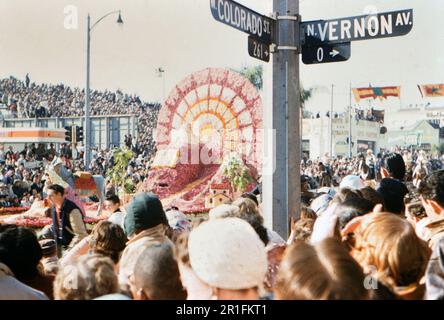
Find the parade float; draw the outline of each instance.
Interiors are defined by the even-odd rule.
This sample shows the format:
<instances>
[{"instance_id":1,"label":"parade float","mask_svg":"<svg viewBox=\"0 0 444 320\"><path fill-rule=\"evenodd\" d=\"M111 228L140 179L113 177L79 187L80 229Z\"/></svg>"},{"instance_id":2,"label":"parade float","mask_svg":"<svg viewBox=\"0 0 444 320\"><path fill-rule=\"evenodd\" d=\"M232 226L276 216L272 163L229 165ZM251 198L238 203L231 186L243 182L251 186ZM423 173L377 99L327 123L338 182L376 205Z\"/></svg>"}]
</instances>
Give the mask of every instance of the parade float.
<instances>
[{"instance_id":1,"label":"parade float","mask_svg":"<svg viewBox=\"0 0 444 320\"><path fill-rule=\"evenodd\" d=\"M42 200L35 200L31 207L22 207L0 208L0 224L12 224L25 227L39 229L52 224L51 211L51 202L47 199ZM84 209L85 207L86 212L90 214L83 217L85 224L89 225L93 225L105 218L103 217L92 216L92 212L98 209L95 204L85 204Z\"/></svg>"},{"instance_id":2,"label":"parade float","mask_svg":"<svg viewBox=\"0 0 444 320\"><path fill-rule=\"evenodd\" d=\"M238 73L230 70L209 68L189 75L174 88L159 113L155 138L157 151L151 166L151 170L140 191L150 191L159 195L165 207L175 206L185 213L205 213L217 204L229 202L239 195L243 191L252 191L261 172L262 144L262 119L263 105L258 91L250 81ZM235 162L240 175L228 174Z\"/></svg>"},{"instance_id":3,"label":"parade float","mask_svg":"<svg viewBox=\"0 0 444 320\"><path fill-rule=\"evenodd\" d=\"M174 88L160 111L155 136L157 150L148 176L137 192L148 191L158 194L165 208L176 206L184 213L193 214L205 213L217 205L230 202L245 191L250 191L255 187L262 168L262 119L263 105L258 91L250 81L238 73L230 70L209 68L190 75ZM49 201L36 201L31 208L3 210L0 223L9 223L36 228L41 228L51 223ZM77 195L101 194L103 188L97 185L98 179L104 177L94 177L94 184L90 175L87 180L75 179L74 184ZM97 203L86 203L84 221L88 224L94 224L106 217L97 216L96 211L100 211ZM48 172L52 174L51 179L60 184L67 185L58 173L53 170ZM115 170L115 177L122 175L123 170ZM118 181L120 186L125 180Z\"/></svg>"},{"instance_id":4,"label":"parade float","mask_svg":"<svg viewBox=\"0 0 444 320\"><path fill-rule=\"evenodd\" d=\"M58 161L52 165L45 168L46 178L52 183L60 185L64 188L67 198L71 200L76 199L81 206L84 221L86 225L93 225L107 217L100 215L104 196L104 178L101 176L94 176L87 172L77 172L73 175L64 174L63 163ZM52 224L51 212L52 208L52 202L47 198L40 200L35 200L29 208L25 207L20 207L0 208L0 224L12 224L25 227L39 229ZM99 203L89 202L81 202L80 199L84 198L88 198L95 195L99 199ZM66 178L72 178L74 189L70 188Z\"/></svg>"}]
</instances>

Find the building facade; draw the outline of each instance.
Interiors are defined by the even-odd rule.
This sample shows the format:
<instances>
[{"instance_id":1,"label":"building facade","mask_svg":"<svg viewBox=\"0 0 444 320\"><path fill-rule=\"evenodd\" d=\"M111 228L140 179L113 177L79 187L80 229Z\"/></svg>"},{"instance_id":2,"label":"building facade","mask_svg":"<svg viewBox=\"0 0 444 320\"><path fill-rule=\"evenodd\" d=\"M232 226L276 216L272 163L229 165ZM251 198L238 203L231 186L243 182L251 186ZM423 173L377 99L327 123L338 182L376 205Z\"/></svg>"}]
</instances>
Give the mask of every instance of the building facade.
<instances>
[{"instance_id":1,"label":"building facade","mask_svg":"<svg viewBox=\"0 0 444 320\"><path fill-rule=\"evenodd\" d=\"M302 150L308 158L313 159L327 155L340 156L349 156L349 143L350 123L347 117L331 119L327 117L314 119L303 119L302 124ZM361 152L365 152L368 148L376 152L381 146L381 137L380 131L381 125L376 122L352 119L351 122L351 152L353 156Z\"/></svg>"},{"instance_id":2,"label":"building facade","mask_svg":"<svg viewBox=\"0 0 444 320\"><path fill-rule=\"evenodd\" d=\"M138 118L134 115L120 115L118 116L91 116L91 143L93 147L98 147L102 149L117 147L124 145L124 136L130 134L136 138L138 132L137 123ZM62 129L66 126L71 126L75 125L84 127L84 119L81 117L68 117L64 118L61 118L7 119L0 120L0 128L37 128Z\"/></svg>"},{"instance_id":3,"label":"building facade","mask_svg":"<svg viewBox=\"0 0 444 320\"><path fill-rule=\"evenodd\" d=\"M392 150L398 147L428 150L433 152L443 142L440 133L440 128L444 128L444 107L432 106L428 103L403 107L384 107L384 124L372 121L356 120L353 116L351 122L352 156L370 149L377 153L383 150ZM349 156L349 145L348 140L350 129L347 113L345 116L331 119L327 117L312 119L302 119L302 150L309 158L313 159L327 155L340 156Z\"/></svg>"}]
</instances>

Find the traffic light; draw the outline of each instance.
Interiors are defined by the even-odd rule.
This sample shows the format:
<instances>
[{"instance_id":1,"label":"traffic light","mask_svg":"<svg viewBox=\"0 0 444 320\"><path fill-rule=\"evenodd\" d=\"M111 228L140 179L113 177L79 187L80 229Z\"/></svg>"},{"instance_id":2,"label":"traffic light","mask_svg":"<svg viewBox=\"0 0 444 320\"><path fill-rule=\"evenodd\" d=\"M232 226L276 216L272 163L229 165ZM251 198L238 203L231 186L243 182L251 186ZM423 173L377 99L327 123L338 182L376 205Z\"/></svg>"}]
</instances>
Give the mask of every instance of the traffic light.
<instances>
[{"instance_id":1,"label":"traffic light","mask_svg":"<svg viewBox=\"0 0 444 320\"><path fill-rule=\"evenodd\" d=\"M66 130L65 133L65 141L69 142L70 144L72 141L72 126L65 126L64 129Z\"/></svg>"},{"instance_id":2,"label":"traffic light","mask_svg":"<svg viewBox=\"0 0 444 320\"><path fill-rule=\"evenodd\" d=\"M76 128L76 141L79 142L83 141L84 135L83 131L83 127L80 126Z\"/></svg>"}]
</instances>

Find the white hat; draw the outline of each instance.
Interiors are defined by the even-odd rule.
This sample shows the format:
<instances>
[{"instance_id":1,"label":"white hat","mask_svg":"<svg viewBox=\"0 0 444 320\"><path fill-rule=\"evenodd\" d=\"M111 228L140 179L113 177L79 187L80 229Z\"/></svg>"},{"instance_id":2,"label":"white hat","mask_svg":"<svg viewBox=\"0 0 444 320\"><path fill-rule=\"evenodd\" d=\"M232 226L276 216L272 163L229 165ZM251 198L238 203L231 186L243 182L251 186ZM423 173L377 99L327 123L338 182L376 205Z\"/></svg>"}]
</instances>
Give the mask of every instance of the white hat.
<instances>
[{"instance_id":1,"label":"white hat","mask_svg":"<svg viewBox=\"0 0 444 320\"><path fill-rule=\"evenodd\" d=\"M226 204L222 204L214 208L209 211L209 217L211 220L214 219L218 219L236 216L240 210L238 206L230 205Z\"/></svg>"},{"instance_id":2,"label":"white hat","mask_svg":"<svg viewBox=\"0 0 444 320\"><path fill-rule=\"evenodd\" d=\"M255 231L246 221L238 218L214 219L203 223L191 232L188 245L190 261L193 270L199 278L209 286L224 289L237 290L253 288L261 285L267 272L267 258L264 245Z\"/></svg>"},{"instance_id":3,"label":"white hat","mask_svg":"<svg viewBox=\"0 0 444 320\"><path fill-rule=\"evenodd\" d=\"M364 183L359 176L353 175L349 175L342 179L342 180L340 184L340 189L346 188L354 190L358 190L366 187Z\"/></svg>"}]
</instances>

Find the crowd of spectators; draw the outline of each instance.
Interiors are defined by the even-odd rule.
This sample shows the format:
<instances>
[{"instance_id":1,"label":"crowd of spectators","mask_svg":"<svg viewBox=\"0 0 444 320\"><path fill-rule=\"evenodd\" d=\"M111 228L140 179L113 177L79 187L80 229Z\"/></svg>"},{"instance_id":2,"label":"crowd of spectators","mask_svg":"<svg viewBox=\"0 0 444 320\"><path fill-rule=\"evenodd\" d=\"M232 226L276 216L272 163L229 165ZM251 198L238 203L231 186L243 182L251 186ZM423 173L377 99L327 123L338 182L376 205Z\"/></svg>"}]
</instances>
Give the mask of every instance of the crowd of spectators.
<instances>
[{"instance_id":1,"label":"crowd of spectators","mask_svg":"<svg viewBox=\"0 0 444 320\"><path fill-rule=\"evenodd\" d=\"M382 124L384 123L384 112L382 111L378 111L372 108L370 109L360 109L356 108L354 112L354 117L356 122L363 121L378 122ZM340 113L334 112L333 115L333 119L344 118L346 117L346 113ZM305 118L318 119L322 117L323 115L319 112L315 114L317 115L305 116L303 117ZM330 118L330 112L326 112L325 117Z\"/></svg>"},{"instance_id":2,"label":"crowd of spectators","mask_svg":"<svg viewBox=\"0 0 444 320\"><path fill-rule=\"evenodd\" d=\"M365 181L371 181L375 179L381 179L381 175L380 170L383 165L383 160L389 152L384 151L375 155L372 150L368 150L359 154L355 157L338 156L332 159L328 155L314 159L303 158L301 165L301 175L304 181L307 181L312 189L324 187L338 187L341 181L345 176L352 175L358 176ZM425 175L429 173L444 168L444 158L440 156L420 150L403 149L398 147L393 150L402 156L406 166L405 182L410 183L417 184L421 175Z\"/></svg>"},{"instance_id":3,"label":"crowd of spectators","mask_svg":"<svg viewBox=\"0 0 444 320\"><path fill-rule=\"evenodd\" d=\"M310 191L303 182L301 192L313 194L291 222L291 232L288 238L284 238L264 225L264 208L253 193L245 193L230 204L224 204L211 209L207 216L191 219L174 207L164 208L158 197L151 193L138 193L126 207L121 207L119 198L114 195L107 197L108 219L98 223L89 234L85 233L72 244L70 238L59 238L14 225L0 225L0 299L115 300L203 300L248 300L265 299L288 300L444 300L444 170L435 170L423 177L417 187L405 182L406 164L401 154L389 153L382 157L379 177L364 179L358 175L349 174L342 179L338 187L325 187ZM62 218L77 210L75 205L67 206L61 186L52 185L49 198ZM415 162L422 162L425 155L420 153Z\"/></svg>"},{"instance_id":4,"label":"crowd of spectators","mask_svg":"<svg viewBox=\"0 0 444 320\"><path fill-rule=\"evenodd\" d=\"M3 145L0 145L0 207L23 207L28 208L37 200L43 199L47 196L44 187L48 180L48 175L46 170L49 166L61 161L70 174L79 171L84 171L82 152L74 152L69 144L62 144L58 151L53 144L46 146L42 144L37 145L33 144L29 144L22 150L14 150L12 146L5 149ZM125 178L128 178L136 188L143 182L149 171L152 159L142 153L134 153L133 158L129 160ZM113 167L114 161L114 150L100 150L95 147L92 151L92 159L88 171L95 175L101 175L107 179L109 169ZM107 184L107 190L113 189L112 183Z\"/></svg>"},{"instance_id":5,"label":"crowd of spectators","mask_svg":"<svg viewBox=\"0 0 444 320\"><path fill-rule=\"evenodd\" d=\"M12 117L20 118L76 117L84 116L85 93L83 89L70 87L63 84L54 85L50 84L38 84L27 80L23 81L13 77L0 79L0 103L6 107ZM142 101L139 96L126 94L118 90L114 92L107 90L103 91L93 90L91 93L91 115L137 115L139 136L135 139L141 149L146 148L150 150L154 149L153 132L157 125L157 118L161 105L158 103L151 103Z\"/></svg>"},{"instance_id":6,"label":"crowd of spectators","mask_svg":"<svg viewBox=\"0 0 444 320\"><path fill-rule=\"evenodd\" d=\"M204 215L192 219L175 207L164 207L157 195L150 193L138 193L124 207L112 183L107 186L104 219L88 231L82 212L69 190L54 182L44 169L52 161L62 161L67 170L76 170L75 152L66 144L57 151L51 146L29 144L24 150L5 149L0 144L0 209L13 206L29 207L38 200L45 199L51 214L52 224L41 230L0 222L0 299L115 300L200 300L204 299L235 300L275 299L280 300L302 299L341 300L444 300L444 180L443 159L424 151L400 150L375 154L370 150L353 158L339 157L333 158L305 159L301 165L301 209L291 217L289 236L279 234L264 224L264 216L269 214L255 193L245 193L228 204L217 206ZM142 152L137 152L128 165L126 175L136 184L141 183L150 169L150 159ZM112 150L93 150L90 172L105 175L114 162ZM133 137L127 136L124 143L136 150ZM30 112L25 103L18 107L17 111ZM34 85L29 81L24 81L25 92ZM67 88L57 86L56 92L65 92ZM42 97L49 88L41 86ZM56 94L51 103L59 101Z\"/></svg>"},{"instance_id":7,"label":"crowd of spectators","mask_svg":"<svg viewBox=\"0 0 444 320\"><path fill-rule=\"evenodd\" d=\"M356 110L355 115L356 122L357 121L363 120L372 122L379 121L377 122L382 121L383 123L383 119L378 119L372 108L371 110Z\"/></svg>"},{"instance_id":8,"label":"crowd of spectators","mask_svg":"<svg viewBox=\"0 0 444 320\"><path fill-rule=\"evenodd\" d=\"M43 189L45 182L44 168L48 163L48 159L52 159L56 154L55 147L51 144L49 148L45 148L42 144L36 147L33 143L22 150L16 152L11 146L6 150L0 145L0 208L15 207L30 207L34 201L44 199Z\"/></svg>"}]
</instances>

